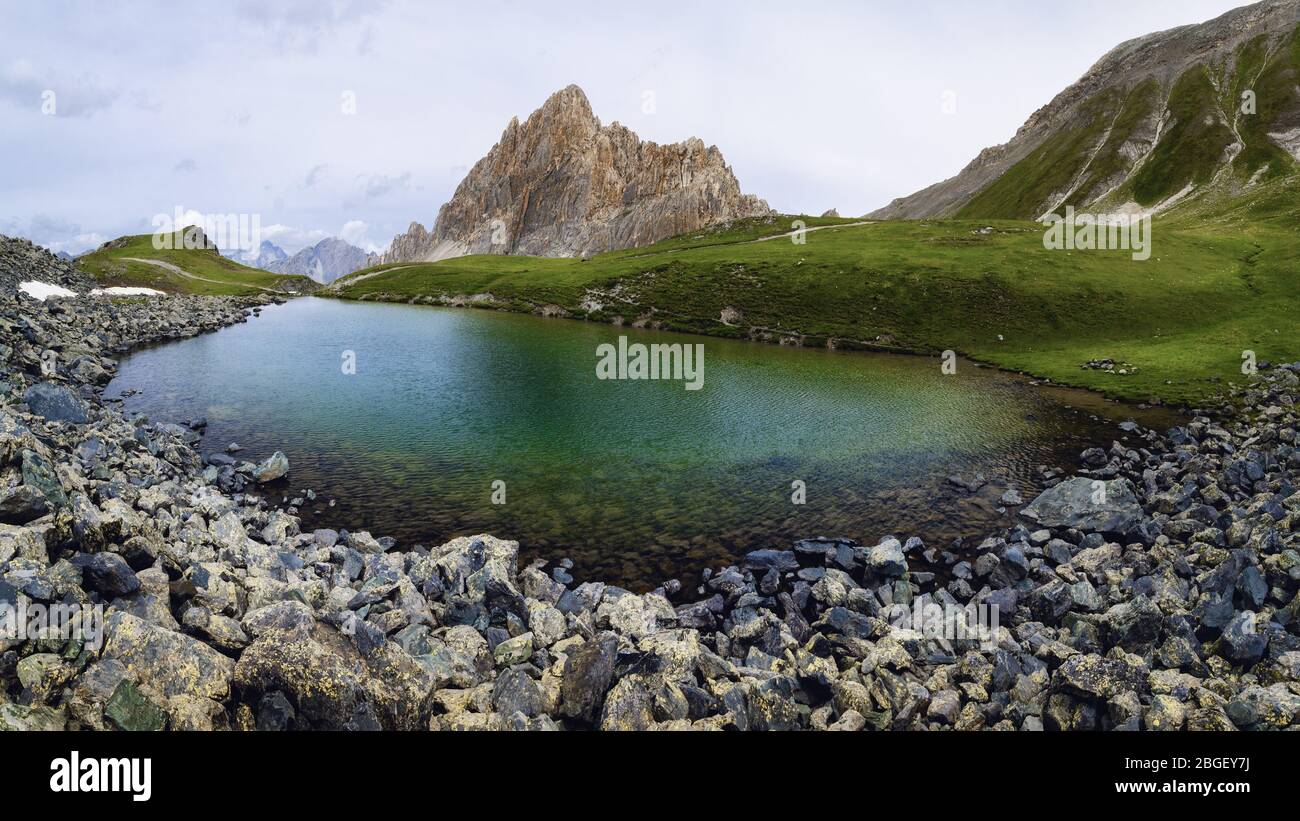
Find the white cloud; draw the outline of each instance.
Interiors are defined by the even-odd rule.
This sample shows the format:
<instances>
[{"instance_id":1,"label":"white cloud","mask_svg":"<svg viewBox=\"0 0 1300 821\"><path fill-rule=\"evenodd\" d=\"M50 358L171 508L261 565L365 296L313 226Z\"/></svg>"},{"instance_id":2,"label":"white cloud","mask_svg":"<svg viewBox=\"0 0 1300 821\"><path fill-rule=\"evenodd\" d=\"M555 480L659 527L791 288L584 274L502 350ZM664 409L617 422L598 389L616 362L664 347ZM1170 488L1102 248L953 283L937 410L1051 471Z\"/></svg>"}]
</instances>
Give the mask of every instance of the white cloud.
<instances>
[{"instance_id":1,"label":"white cloud","mask_svg":"<svg viewBox=\"0 0 1300 821\"><path fill-rule=\"evenodd\" d=\"M392 176L383 174L361 175L357 178L361 189L368 200L384 196L391 192L411 187L412 174L408 171L401 174Z\"/></svg>"},{"instance_id":2,"label":"white cloud","mask_svg":"<svg viewBox=\"0 0 1300 821\"><path fill-rule=\"evenodd\" d=\"M361 220L350 220L344 224L339 233L339 238L369 253L377 253L383 250L376 242L369 237L369 227L367 223Z\"/></svg>"},{"instance_id":3,"label":"white cloud","mask_svg":"<svg viewBox=\"0 0 1300 821\"><path fill-rule=\"evenodd\" d=\"M99 233L83 231L80 225L43 214L38 214L26 220L10 218L0 222L0 234L25 238L55 253L64 252L75 255L94 249L106 242L107 238Z\"/></svg>"},{"instance_id":4,"label":"white cloud","mask_svg":"<svg viewBox=\"0 0 1300 821\"><path fill-rule=\"evenodd\" d=\"M26 59L20 58L0 67L0 98L5 99L17 107L48 116L85 117L111 106L118 96L116 91L105 88L94 74L84 74L74 77L66 77L46 69L39 69Z\"/></svg>"},{"instance_id":5,"label":"white cloud","mask_svg":"<svg viewBox=\"0 0 1300 821\"><path fill-rule=\"evenodd\" d=\"M261 232L261 239L273 243L291 255L305 247L313 246L331 235L327 232L319 229L303 229L281 224L274 224L269 226L263 226Z\"/></svg>"},{"instance_id":6,"label":"white cloud","mask_svg":"<svg viewBox=\"0 0 1300 821\"><path fill-rule=\"evenodd\" d=\"M75 256L97 248L108 241L108 237L94 232L78 234L67 240L49 242L44 246L54 253L65 252Z\"/></svg>"},{"instance_id":7,"label":"white cloud","mask_svg":"<svg viewBox=\"0 0 1300 821\"><path fill-rule=\"evenodd\" d=\"M328 167L326 164L319 164L312 167L306 176L304 183L304 188L315 188L322 179Z\"/></svg>"},{"instance_id":8,"label":"white cloud","mask_svg":"<svg viewBox=\"0 0 1300 821\"><path fill-rule=\"evenodd\" d=\"M323 39L328 38L341 28L356 25L382 11L389 0L280 0L274 3L263 0L240 0L235 6L235 11L251 30L256 32L277 48L289 52L316 53Z\"/></svg>"}]
</instances>

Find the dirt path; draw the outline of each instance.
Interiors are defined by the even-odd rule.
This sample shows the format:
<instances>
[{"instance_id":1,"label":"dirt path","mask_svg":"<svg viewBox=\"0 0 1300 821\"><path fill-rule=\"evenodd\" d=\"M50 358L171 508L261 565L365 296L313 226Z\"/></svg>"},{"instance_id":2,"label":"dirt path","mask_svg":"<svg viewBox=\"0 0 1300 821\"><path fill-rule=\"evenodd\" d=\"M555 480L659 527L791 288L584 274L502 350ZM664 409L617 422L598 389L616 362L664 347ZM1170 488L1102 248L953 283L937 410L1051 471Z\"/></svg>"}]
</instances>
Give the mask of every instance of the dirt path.
<instances>
[{"instance_id":1,"label":"dirt path","mask_svg":"<svg viewBox=\"0 0 1300 821\"><path fill-rule=\"evenodd\" d=\"M763 237L737 244L752 244L793 237L801 232L805 234L824 230L856 227L874 224L878 221L870 220L856 222L822 226L800 229L796 229L786 233Z\"/></svg>"},{"instance_id":2,"label":"dirt path","mask_svg":"<svg viewBox=\"0 0 1300 821\"><path fill-rule=\"evenodd\" d=\"M326 287L330 290L339 290L377 275L406 269L430 263L419 262L398 266L368 273L361 276L349 279L345 282L340 279L335 281Z\"/></svg>"},{"instance_id":3,"label":"dirt path","mask_svg":"<svg viewBox=\"0 0 1300 821\"><path fill-rule=\"evenodd\" d=\"M122 260L133 261L157 267L186 278L225 286L244 287L257 289L270 293L285 293L276 289L223 280L213 279L192 274L171 263L143 258L121 257Z\"/></svg>"}]
</instances>

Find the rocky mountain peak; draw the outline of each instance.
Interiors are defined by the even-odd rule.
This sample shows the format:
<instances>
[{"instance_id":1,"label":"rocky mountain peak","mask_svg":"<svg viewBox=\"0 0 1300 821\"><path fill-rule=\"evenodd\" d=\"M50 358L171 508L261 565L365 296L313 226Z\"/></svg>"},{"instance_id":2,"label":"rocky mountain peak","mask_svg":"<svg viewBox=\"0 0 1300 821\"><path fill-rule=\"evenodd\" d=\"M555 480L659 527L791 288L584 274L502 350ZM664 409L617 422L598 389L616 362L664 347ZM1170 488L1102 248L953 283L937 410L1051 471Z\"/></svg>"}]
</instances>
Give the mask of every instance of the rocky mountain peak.
<instances>
[{"instance_id":1,"label":"rocky mountain peak","mask_svg":"<svg viewBox=\"0 0 1300 821\"><path fill-rule=\"evenodd\" d=\"M581 87L571 85L553 94L523 122L512 117L498 142L471 170L441 210L431 232L418 223L392 241L384 262L433 260L475 253L580 256L644 245L720 222L771 214L765 202L743 193L720 151L695 137L666 146L643 140L622 124L601 125Z\"/></svg>"}]
</instances>

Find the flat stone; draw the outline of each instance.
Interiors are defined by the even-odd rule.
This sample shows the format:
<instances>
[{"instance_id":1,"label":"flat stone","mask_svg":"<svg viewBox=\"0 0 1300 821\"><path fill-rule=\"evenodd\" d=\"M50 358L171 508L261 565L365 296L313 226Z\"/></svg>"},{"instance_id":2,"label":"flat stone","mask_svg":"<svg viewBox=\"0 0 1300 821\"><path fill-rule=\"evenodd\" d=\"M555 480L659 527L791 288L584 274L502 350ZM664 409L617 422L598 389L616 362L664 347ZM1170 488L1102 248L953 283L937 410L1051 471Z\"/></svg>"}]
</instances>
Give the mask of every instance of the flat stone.
<instances>
[{"instance_id":1,"label":"flat stone","mask_svg":"<svg viewBox=\"0 0 1300 821\"><path fill-rule=\"evenodd\" d=\"M23 400L33 413L51 421L68 422L78 424L84 424L90 421L86 404L71 388L64 384L51 382L40 382L28 387L23 396Z\"/></svg>"},{"instance_id":2,"label":"flat stone","mask_svg":"<svg viewBox=\"0 0 1300 821\"><path fill-rule=\"evenodd\" d=\"M1046 528L1072 528L1085 532L1126 535L1134 531L1142 521L1143 513L1132 487L1126 479L1103 481L1082 477L1074 477L1046 490L1020 511L1020 515Z\"/></svg>"}]
</instances>

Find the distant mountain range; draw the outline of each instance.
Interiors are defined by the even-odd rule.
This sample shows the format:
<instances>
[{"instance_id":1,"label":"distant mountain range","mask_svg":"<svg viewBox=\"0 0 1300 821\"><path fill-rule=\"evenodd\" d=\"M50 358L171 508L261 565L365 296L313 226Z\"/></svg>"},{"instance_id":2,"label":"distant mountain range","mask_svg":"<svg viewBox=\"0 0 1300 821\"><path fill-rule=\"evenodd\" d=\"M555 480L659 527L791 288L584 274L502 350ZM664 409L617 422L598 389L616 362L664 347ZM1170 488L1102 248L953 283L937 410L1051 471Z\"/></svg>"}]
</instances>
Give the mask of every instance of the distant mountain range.
<instances>
[{"instance_id":1,"label":"distant mountain range","mask_svg":"<svg viewBox=\"0 0 1300 821\"><path fill-rule=\"evenodd\" d=\"M341 277L358 270L372 266L379 262L379 256L365 251L337 238L330 237L322 240L314 246L307 247L290 256L282 249L269 241L263 241L255 258L250 259L236 250L223 253L224 255L248 265L274 273L301 275L309 277L323 284L329 284Z\"/></svg>"},{"instance_id":2,"label":"distant mountain range","mask_svg":"<svg viewBox=\"0 0 1300 821\"><path fill-rule=\"evenodd\" d=\"M719 150L695 138L666 146L644 141L618 122L605 126L595 117L584 91L572 85L554 94L522 124L514 117L495 146L471 170L442 208L431 231L416 223L394 239L382 261L427 261L472 254L515 254L556 257L588 256L602 252L646 245L715 224L772 214L765 201L744 194Z\"/></svg>"},{"instance_id":3,"label":"distant mountain range","mask_svg":"<svg viewBox=\"0 0 1300 821\"><path fill-rule=\"evenodd\" d=\"M1030 117L1010 142L985 150L957 176L895 201L870 216L883 219L958 218L1036 218L1066 208L1145 213L1159 212L1199 195L1233 197L1267 181L1295 173L1300 157L1300 1L1270 0L1234 10L1205 24L1185 26L1127 41L1109 52L1078 81Z\"/></svg>"}]
</instances>

